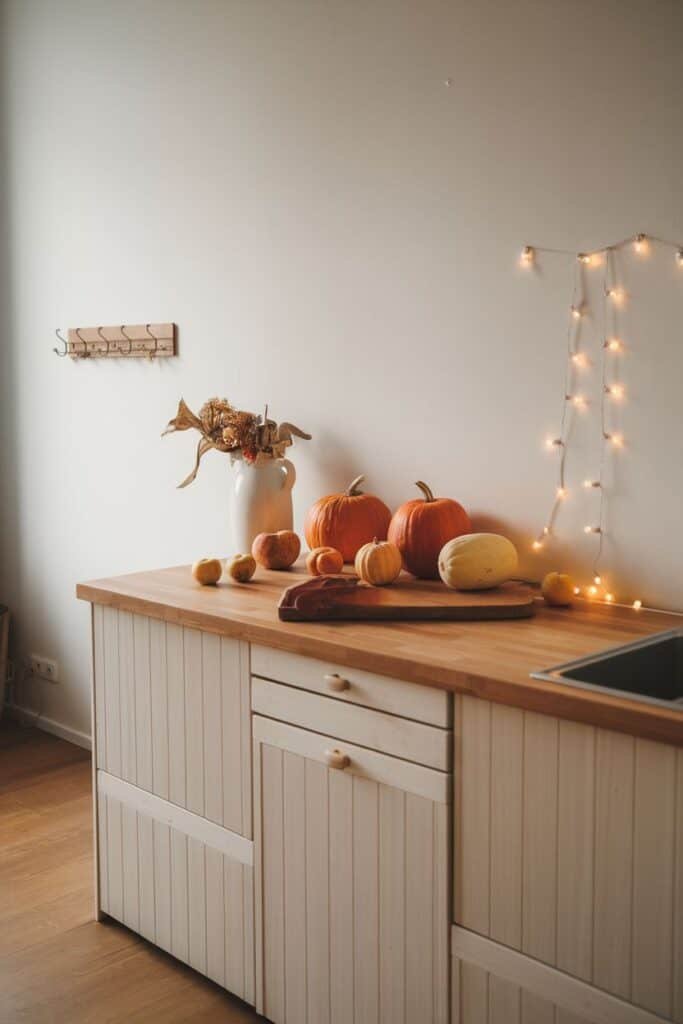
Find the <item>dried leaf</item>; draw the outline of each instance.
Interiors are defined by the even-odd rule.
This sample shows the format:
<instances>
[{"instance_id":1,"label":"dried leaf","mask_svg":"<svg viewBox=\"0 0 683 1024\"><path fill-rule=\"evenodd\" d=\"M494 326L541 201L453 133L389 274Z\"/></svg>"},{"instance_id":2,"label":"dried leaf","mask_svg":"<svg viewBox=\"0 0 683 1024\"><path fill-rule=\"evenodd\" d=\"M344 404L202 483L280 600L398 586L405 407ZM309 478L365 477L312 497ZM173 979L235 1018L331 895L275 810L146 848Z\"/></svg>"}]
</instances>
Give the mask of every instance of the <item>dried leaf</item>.
<instances>
[{"instance_id":1,"label":"dried leaf","mask_svg":"<svg viewBox=\"0 0 683 1024\"><path fill-rule=\"evenodd\" d=\"M210 440L202 436L198 442L195 465L193 471L178 485L178 489L181 489L193 482L196 477L202 456L209 450L215 447L214 443Z\"/></svg>"},{"instance_id":2,"label":"dried leaf","mask_svg":"<svg viewBox=\"0 0 683 1024\"><path fill-rule=\"evenodd\" d=\"M179 402L178 409L175 418L170 421L161 436L177 431L181 431L193 428L202 431L202 425L201 421L189 408L182 397Z\"/></svg>"}]
</instances>

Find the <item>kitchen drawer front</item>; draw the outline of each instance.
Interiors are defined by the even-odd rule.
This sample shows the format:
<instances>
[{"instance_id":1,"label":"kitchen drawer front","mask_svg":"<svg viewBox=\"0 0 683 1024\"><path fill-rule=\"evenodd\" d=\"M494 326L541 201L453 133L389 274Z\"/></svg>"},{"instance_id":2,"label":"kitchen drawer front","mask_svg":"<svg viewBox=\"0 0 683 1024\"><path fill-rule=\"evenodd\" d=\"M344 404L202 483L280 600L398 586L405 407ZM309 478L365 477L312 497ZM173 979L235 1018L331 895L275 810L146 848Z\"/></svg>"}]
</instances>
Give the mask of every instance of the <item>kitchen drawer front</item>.
<instances>
[{"instance_id":1,"label":"kitchen drawer front","mask_svg":"<svg viewBox=\"0 0 683 1024\"><path fill-rule=\"evenodd\" d=\"M456 927L452 936L452 1024L665 1024L668 1020L606 993L536 960Z\"/></svg>"},{"instance_id":2,"label":"kitchen drawer front","mask_svg":"<svg viewBox=\"0 0 683 1024\"><path fill-rule=\"evenodd\" d=\"M449 731L363 707L345 704L280 683L254 677L252 681L252 709L259 714L323 733L377 751L438 770L449 772L451 765L452 735Z\"/></svg>"},{"instance_id":3,"label":"kitchen drawer front","mask_svg":"<svg viewBox=\"0 0 683 1024\"><path fill-rule=\"evenodd\" d=\"M98 880L100 909L252 1005L255 1000L254 975L253 847L250 841L101 771L97 772Z\"/></svg>"},{"instance_id":4,"label":"kitchen drawer front","mask_svg":"<svg viewBox=\"0 0 683 1024\"><path fill-rule=\"evenodd\" d=\"M252 645L251 658L252 674L329 696L340 701L359 705L444 728L450 728L452 724L452 699L449 693L435 688L388 677L258 645Z\"/></svg>"},{"instance_id":5,"label":"kitchen drawer front","mask_svg":"<svg viewBox=\"0 0 683 1024\"><path fill-rule=\"evenodd\" d=\"M449 808L444 774L344 744L351 765L343 770L327 766L324 749L334 741L282 723L254 717L254 733L257 1010L277 1024L447 1024L449 1017Z\"/></svg>"},{"instance_id":6,"label":"kitchen drawer front","mask_svg":"<svg viewBox=\"0 0 683 1024\"><path fill-rule=\"evenodd\" d=\"M249 683L249 648L247 643L96 604L93 609L95 692L96 767L247 837L251 837L251 769Z\"/></svg>"}]
</instances>

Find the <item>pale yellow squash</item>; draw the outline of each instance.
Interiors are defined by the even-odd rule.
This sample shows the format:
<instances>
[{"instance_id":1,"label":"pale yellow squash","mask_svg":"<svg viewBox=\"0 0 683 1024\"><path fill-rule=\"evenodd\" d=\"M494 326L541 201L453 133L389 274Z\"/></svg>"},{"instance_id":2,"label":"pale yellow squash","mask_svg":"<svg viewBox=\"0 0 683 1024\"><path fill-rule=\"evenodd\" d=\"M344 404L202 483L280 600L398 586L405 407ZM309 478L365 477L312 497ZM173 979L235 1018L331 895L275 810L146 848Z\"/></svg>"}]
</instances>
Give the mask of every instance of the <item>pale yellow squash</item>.
<instances>
[{"instance_id":1,"label":"pale yellow squash","mask_svg":"<svg viewBox=\"0 0 683 1024\"><path fill-rule=\"evenodd\" d=\"M397 578L401 571L402 565L402 556L398 547L390 542L375 540L362 546L356 554L354 564L355 572L363 581L375 586L390 584Z\"/></svg>"},{"instance_id":2,"label":"pale yellow squash","mask_svg":"<svg viewBox=\"0 0 683 1024\"><path fill-rule=\"evenodd\" d=\"M444 583L451 588L462 590L490 589L499 585L509 579L516 572L518 564L517 552L512 542L502 535L485 533L463 535L448 541L440 551L438 563L439 573Z\"/></svg>"}]
</instances>

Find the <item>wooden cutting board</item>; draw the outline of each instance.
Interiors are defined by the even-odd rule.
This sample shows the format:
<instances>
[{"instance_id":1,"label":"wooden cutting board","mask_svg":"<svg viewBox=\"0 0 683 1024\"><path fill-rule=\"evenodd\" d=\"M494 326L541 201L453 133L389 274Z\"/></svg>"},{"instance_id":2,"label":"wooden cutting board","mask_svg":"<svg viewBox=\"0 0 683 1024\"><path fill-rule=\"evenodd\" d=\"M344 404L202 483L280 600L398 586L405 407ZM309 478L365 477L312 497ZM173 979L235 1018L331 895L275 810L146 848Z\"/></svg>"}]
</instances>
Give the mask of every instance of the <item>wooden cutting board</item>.
<instances>
[{"instance_id":1,"label":"wooden cutting board","mask_svg":"<svg viewBox=\"0 0 683 1024\"><path fill-rule=\"evenodd\" d=\"M278 610L280 619L286 621L351 620L463 620L508 619L528 617L534 615L534 590L525 584L509 582L491 590L466 592L449 589L439 581L426 581L402 576L397 583L386 587L372 587L349 575L316 577L288 588L279 602Z\"/></svg>"}]
</instances>

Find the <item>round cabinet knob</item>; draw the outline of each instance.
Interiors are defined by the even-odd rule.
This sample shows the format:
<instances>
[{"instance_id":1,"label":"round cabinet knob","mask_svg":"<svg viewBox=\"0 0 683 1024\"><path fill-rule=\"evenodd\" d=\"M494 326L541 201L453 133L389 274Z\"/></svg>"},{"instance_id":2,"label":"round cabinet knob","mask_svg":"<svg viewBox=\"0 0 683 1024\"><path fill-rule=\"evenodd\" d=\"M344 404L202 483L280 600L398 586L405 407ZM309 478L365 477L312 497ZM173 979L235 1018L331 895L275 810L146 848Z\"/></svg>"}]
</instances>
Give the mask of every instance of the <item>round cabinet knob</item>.
<instances>
[{"instance_id":1,"label":"round cabinet knob","mask_svg":"<svg viewBox=\"0 0 683 1024\"><path fill-rule=\"evenodd\" d=\"M335 748L336 749L329 749L325 751L325 757L327 765L331 768L342 770L348 767L350 763L350 758L346 755L342 753L339 749Z\"/></svg>"},{"instance_id":2,"label":"round cabinet knob","mask_svg":"<svg viewBox=\"0 0 683 1024\"><path fill-rule=\"evenodd\" d=\"M350 688L350 682L345 678L335 673L336 674L327 674L324 678L328 688L329 689L335 692L342 692Z\"/></svg>"}]
</instances>

